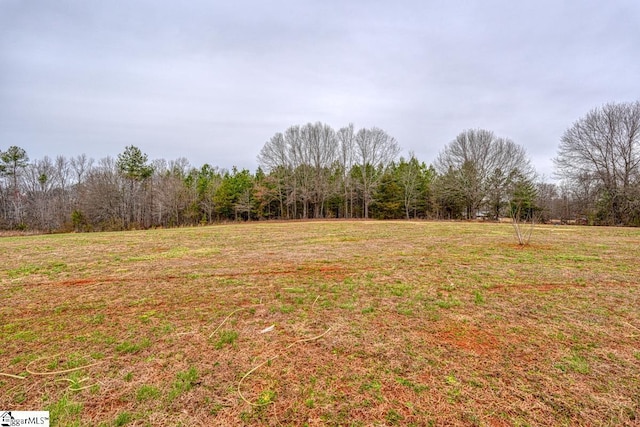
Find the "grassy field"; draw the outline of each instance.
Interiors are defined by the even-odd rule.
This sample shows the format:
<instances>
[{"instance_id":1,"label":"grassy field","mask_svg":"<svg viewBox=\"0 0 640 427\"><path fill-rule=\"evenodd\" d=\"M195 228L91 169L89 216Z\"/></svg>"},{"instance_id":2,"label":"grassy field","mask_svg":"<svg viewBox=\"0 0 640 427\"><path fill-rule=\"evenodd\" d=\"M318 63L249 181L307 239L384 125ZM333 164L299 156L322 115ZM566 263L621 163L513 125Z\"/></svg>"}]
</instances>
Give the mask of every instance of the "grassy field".
<instances>
[{"instance_id":1,"label":"grassy field","mask_svg":"<svg viewBox=\"0 0 640 427\"><path fill-rule=\"evenodd\" d=\"M640 425L640 229L539 226L529 246L519 248L509 224L407 222L329 221L325 222L258 223L119 233L72 234L0 238L0 410L49 410L56 426L322 425L466 425L491 426L585 425Z\"/></svg>"}]
</instances>

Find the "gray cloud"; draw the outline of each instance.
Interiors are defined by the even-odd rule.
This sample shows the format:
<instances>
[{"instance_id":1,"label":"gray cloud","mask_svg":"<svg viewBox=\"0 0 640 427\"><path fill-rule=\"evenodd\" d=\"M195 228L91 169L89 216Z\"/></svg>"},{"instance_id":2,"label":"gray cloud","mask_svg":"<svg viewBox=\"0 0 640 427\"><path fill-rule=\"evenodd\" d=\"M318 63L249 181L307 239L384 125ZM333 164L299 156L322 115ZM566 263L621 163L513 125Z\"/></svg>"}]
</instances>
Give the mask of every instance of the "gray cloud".
<instances>
[{"instance_id":1,"label":"gray cloud","mask_svg":"<svg viewBox=\"0 0 640 427\"><path fill-rule=\"evenodd\" d=\"M638 100L640 65L638 53L640 6L632 1L523 1L443 2L295 1L263 2L77 1L0 0L0 149L20 144L33 157L86 154L96 158L120 153L125 145L134 144L154 158L187 157L196 167L206 162L228 168L234 165L255 169L255 157L266 140L291 125L321 120L337 128L353 121L358 127L378 125L396 137L407 153L411 150L427 163L463 129L483 127L525 146L541 173L551 175L551 161L563 131L589 110L606 102Z\"/></svg>"}]
</instances>

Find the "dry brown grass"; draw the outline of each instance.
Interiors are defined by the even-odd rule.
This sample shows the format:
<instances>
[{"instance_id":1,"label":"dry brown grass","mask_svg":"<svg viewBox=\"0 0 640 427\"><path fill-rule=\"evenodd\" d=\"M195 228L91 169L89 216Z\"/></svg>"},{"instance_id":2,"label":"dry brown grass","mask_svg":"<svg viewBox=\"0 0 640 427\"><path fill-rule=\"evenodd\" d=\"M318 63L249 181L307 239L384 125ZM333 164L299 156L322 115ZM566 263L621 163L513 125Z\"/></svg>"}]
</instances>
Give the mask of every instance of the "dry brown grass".
<instances>
[{"instance_id":1,"label":"dry brown grass","mask_svg":"<svg viewBox=\"0 0 640 427\"><path fill-rule=\"evenodd\" d=\"M139 232L0 237L0 328L0 370L16 377L0 376L0 409L50 410L58 425L356 425L470 425L493 426L538 425L637 425L640 421L640 295L639 229L619 228L537 227L530 246L518 247L508 224L343 221L333 222L260 223ZM272 324L274 331L259 333Z\"/></svg>"}]
</instances>

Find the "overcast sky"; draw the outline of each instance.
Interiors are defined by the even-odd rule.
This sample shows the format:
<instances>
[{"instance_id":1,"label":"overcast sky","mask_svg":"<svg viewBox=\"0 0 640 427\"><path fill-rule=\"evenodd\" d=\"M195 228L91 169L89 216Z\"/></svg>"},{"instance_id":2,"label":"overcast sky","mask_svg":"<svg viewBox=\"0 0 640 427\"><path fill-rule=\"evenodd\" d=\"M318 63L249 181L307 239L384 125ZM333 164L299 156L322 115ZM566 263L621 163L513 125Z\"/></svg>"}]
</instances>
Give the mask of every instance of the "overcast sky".
<instances>
[{"instance_id":1,"label":"overcast sky","mask_svg":"<svg viewBox=\"0 0 640 427\"><path fill-rule=\"evenodd\" d=\"M397 139L405 156L412 150L420 160L431 163L444 146L465 129L484 128L524 146L538 171L549 177L561 134L588 111L609 102L626 102L640 99L640 2L619 0L391 1L338 0L334 1L98 0L0 0L0 151L14 144L25 149L32 160L63 155L70 157L84 153L93 158L116 156L128 145L136 145L152 159L187 158L193 166L245 167L255 171L259 149L275 134L292 125L320 121L337 129L353 121L357 128L378 126Z\"/></svg>"}]
</instances>

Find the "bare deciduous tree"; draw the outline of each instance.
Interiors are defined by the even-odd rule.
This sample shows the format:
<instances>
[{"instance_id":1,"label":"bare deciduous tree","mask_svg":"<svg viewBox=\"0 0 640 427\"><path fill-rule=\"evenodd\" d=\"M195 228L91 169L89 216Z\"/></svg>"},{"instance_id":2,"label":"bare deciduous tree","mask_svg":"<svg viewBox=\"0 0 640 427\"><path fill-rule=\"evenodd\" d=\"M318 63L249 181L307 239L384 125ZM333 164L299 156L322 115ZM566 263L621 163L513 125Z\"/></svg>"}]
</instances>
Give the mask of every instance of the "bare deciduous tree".
<instances>
[{"instance_id":1,"label":"bare deciduous tree","mask_svg":"<svg viewBox=\"0 0 640 427\"><path fill-rule=\"evenodd\" d=\"M598 197L601 207L600 212L603 222L610 224L630 223L640 219L640 214L634 208L633 197L640 183L640 102L633 103L609 104L593 110L573 124L563 135L557 156L554 160L558 175L573 185L579 185L586 175L597 181L599 189Z\"/></svg>"},{"instance_id":2,"label":"bare deciduous tree","mask_svg":"<svg viewBox=\"0 0 640 427\"><path fill-rule=\"evenodd\" d=\"M314 217L317 218L323 216L324 206L326 200L329 195L330 189L329 179L331 174L330 168L337 159L337 141L335 132L329 125L318 122L314 124L310 123L303 127L301 134L302 138L301 150L310 167L311 179L311 195L310 200L314 207Z\"/></svg>"},{"instance_id":3,"label":"bare deciduous tree","mask_svg":"<svg viewBox=\"0 0 640 427\"><path fill-rule=\"evenodd\" d=\"M281 196L281 206L284 202L293 209L293 217L297 216L297 204L301 203L303 219L309 216L320 217L325 216L325 208L326 202L333 190L330 180L333 173L332 169L339 158L339 142L335 132L329 125L318 122L314 124L310 123L304 126L292 126L287 129L284 134L276 133L263 147L258 157L259 164L269 172L275 172L278 176L279 180L286 189L286 198Z\"/></svg>"},{"instance_id":4,"label":"bare deciduous tree","mask_svg":"<svg viewBox=\"0 0 640 427\"><path fill-rule=\"evenodd\" d=\"M69 162L70 165L75 174L75 183L81 185L87 173L92 169L94 162L94 158L88 158L85 153L77 156L70 159Z\"/></svg>"},{"instance_id":5,"label":"bare deciduous tree","mask_svg":"<svg viewBox=\"0 0 640 427\"><path fill-rule=\"evenodd\" d=\"M547 222L552 219L560 219L562 215L562 208L557 185L553 183L539 182L536 185L536 204L540 210L540 221Z\"/></svg>"},{"instance_id":6,"label":"bare deciduous tree","mask_svg":"<svg viewBox=\"0 0 640 427\"><path fill-rule=\"evenodd\" d=\"M493 132L481 129L470 129L459 134L439 155L435 163L436 170L442 175L448 174L452 169L460 172L460 189L463 195L467 218L472 218L484 204L490 203L490 209L494 211L495 216L499 215L500 207L504 202L505 189L509 184L509 180L517 173L529 177L533 177L534 171L523 147L516 144L510 139L496 137Z\"/></svg>"},{"instance_id":7,"label":"bare deciduous tree","mask_svg":"<svg viewBox=\"0 0 640 427\"><path fill-rule=\"evenodd\" d=\"M28 212L29 222L37 228L41 230L48 230L60 228L62 224L59 221L59 216L56 210L56 193L60 197L60 184L61 178L53 161L47 155L41 160L37 160L28 165L25 169L23 180L28 206Z\"/></svg>"},{"instance_id":8,"label":"bare deciduous tree","mask_svg":"<svg viewBox=\"0 0 640 427\"><path fill-rule=\"evenodd\" d=\"M115 160L111 157L107 157L100 160L97 165L87 172L77 190L79 201L76 212L86 224L86 228L97 230L107 229L117 229L123 227L122 218L124 214L123 209L123 201L124 195L121 188L125 185L123 177L119 172Z\"/></svg>"},{"instance_id":9,"label":"bare deciduous tree","mask_svg":"<svg viewBox=\"0 0 640 427\"><path fill-rule=\"evenodd\" d=\"M344 198L343 217L350 218L353 216L354 189L350 173L354 163L355 137L354 123L350 123L349 125L340 129L337 133L337 138L339 146L339 152L340 184Z\"/></svg>"},{"instance_id":10,"label":"bare deciduous tree","mask_svg":"<svg viewBox=\"0 0 640 427\"><path fill-rule=\"evenodd\" d=\"M289 211L287 202L289 193L288 188L291 188L291 179L293 166L290 156L290 150L284 135L278 132L263 146L257 158L259 164L267 171L275 177L274 182L280 210L280 217L289 218Z\"/></svg>"}]
</instances>

